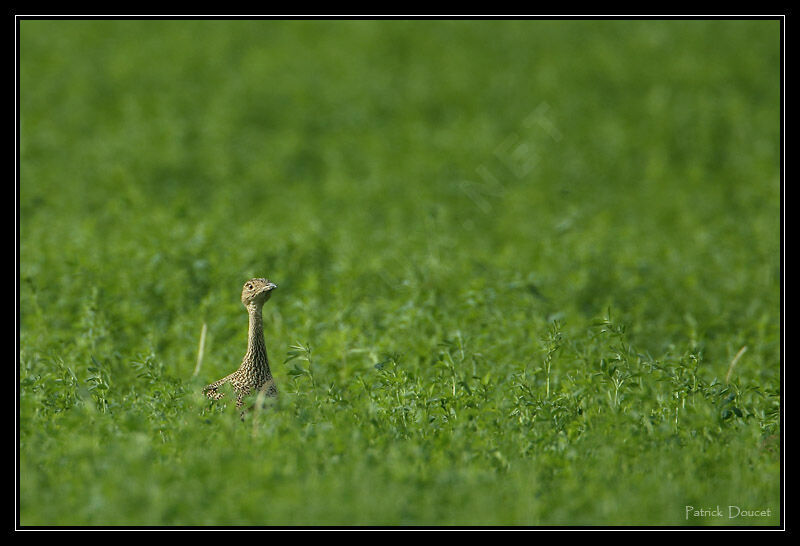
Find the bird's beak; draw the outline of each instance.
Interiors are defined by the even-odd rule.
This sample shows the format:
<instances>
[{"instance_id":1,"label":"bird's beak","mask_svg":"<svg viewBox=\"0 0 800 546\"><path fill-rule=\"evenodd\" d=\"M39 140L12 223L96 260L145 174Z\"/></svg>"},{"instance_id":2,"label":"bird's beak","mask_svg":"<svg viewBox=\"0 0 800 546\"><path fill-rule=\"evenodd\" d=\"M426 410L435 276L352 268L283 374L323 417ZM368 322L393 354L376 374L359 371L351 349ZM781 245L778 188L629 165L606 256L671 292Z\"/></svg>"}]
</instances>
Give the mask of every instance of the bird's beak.
<instances>
[{"instance_id":1,"label":"bird's beak","mask_svg":"<svg viewBox=\"0 0 800 546\"><path fill-rule=\"evenodd\" d=\"M278 287L277 286L277 285L271 282L269 282L266 286L268 291L271 291Z\"/></svg>"}]
</instances>

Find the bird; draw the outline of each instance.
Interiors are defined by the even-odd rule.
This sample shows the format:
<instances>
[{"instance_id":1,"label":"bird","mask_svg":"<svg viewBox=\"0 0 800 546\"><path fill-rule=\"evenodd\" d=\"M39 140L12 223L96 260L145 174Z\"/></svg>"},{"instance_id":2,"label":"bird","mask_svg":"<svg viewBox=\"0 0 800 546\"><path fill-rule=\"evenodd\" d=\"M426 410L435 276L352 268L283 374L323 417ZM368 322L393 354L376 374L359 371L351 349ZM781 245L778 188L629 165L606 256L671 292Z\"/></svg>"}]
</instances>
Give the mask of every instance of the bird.
<instances>
[{"instance_id":1,"label":"bird","mask_svg":"<svg viewBox=\"0 0 800 546\"><path fill-rule=\"evenodd\" d=\"M204 395L213 400L218 400L224 397L226 393L219 391L220 387L227 383L231 384L237 397L236 407L241 409L246 396L254 393L272 397L277 396L278 392L270 370L263 333L262 310L264 303L269 300L273 290L277 288L276 284L264 278L253 278L244 283L240 300L248 312L249 318L248 339L247 350L239 367L235 372L203 388Z\"/></svg>"}]
</instances>

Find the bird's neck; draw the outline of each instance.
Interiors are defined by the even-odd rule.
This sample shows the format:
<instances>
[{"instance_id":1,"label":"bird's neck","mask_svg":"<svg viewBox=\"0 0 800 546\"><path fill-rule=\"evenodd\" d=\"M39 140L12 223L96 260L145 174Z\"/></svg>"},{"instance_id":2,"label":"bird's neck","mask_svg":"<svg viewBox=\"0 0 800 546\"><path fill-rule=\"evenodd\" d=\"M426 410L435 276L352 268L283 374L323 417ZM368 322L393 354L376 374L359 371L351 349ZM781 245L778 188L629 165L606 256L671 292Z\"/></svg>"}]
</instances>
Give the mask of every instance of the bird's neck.
<instances>
[{"instance_id":1,"label":"bird's neck","mask_svg":"<svg viewBox=\"0 0 800 546\"><path fill-rule=\"evenodd\" d=\"M262 306L252 304L247 306L249 318L248 340L247 351L243 360L243 366L268 367L268 362L263 332L262 313Z\"/></svg>"}]
</instances>

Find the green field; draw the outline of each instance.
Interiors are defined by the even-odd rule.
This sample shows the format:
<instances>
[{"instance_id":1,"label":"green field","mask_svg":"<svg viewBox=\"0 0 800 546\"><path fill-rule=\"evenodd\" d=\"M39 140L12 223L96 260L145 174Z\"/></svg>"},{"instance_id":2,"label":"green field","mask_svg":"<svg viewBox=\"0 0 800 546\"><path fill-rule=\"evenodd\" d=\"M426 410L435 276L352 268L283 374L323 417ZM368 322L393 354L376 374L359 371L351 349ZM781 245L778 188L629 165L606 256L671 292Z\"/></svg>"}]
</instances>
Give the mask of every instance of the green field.
<instances>
[{"instance_id":1,"label":"green field","mask_svg":"<svg viewBox=\"0 0 800 546\"><path fill-rule=\"evenodd\" d=\"M780 21L58 21L22 20L20 24L19 343L19 521L21 525L768 525L780 524L781 328ZM247 315L239 300L243 282L266 276L279 286L263 310L266 340L280 396L241 422L233 404L207 401L200 388L237 369L246 348ZM194 376L202 325L207 329L202 367ZM770 514L727 517L729 505ZM687 514L687 506L710 512L719 505L725 516Z\"/></svg>"}]
</instances>

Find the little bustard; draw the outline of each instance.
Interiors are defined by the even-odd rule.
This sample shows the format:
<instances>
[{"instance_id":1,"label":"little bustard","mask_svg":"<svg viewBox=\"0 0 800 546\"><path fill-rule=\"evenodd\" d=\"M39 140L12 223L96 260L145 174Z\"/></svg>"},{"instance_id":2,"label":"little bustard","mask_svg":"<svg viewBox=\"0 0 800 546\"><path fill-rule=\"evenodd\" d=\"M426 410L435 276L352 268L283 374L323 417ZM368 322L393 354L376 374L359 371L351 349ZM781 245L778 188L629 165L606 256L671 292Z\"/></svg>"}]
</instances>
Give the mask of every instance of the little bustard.
<instances>
[{"instance_id":1,"label":"little bustard","mask_svg":"<svg viewBox=\"0 0 800 546\"><path fill-rule=\"evenodd\" d=\"M247 349L240 367L233 373L203 388L203 392L211 399L218 400L223 397L225 393L218 391L220 387L226 383L230 382L237 396L236 408L241 408L245 397L252 393L262 393L267 396L277 396L277 390L270 369L264 340L262 320L262 309L264 304L270 297L271 293L277 286L265 278L254 278L246 282L243 287L241 298L242 303L246 307L249 317L248 342Z\"/></svg>"}]
</instances>

